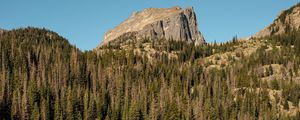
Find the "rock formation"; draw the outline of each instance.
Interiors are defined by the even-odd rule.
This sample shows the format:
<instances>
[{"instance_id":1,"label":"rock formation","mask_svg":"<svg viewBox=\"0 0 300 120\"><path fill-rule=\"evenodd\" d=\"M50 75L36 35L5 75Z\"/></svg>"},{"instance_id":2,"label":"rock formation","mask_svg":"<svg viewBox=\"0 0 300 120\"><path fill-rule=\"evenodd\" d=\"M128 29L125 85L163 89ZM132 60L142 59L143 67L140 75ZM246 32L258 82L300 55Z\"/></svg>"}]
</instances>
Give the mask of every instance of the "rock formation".
<instances>
[{"instance_id":1,"label":"rock formation","mask_svg":"<svg viewBox=\"0 0 300 120\"><path fill-rule=\"evenodd\" d=\"M5 30L1 28L0 27L0 32L4 32Z\"/></svg>"},{"instance_id":2,"label":"rock formation","mask_svg":"<svg viewBox=\"0 0 300 120\"><path fill-rule=\"evenodd\" d=\"M5 31L5 30L0 28L0 35L2 35Z\"/></svg>"},{"instance_id":3,"label":"rock formation","mask_svg":"<svg viewBox=\"0 0 300 120\"><path fill-rule=\"evenodd\" d=\"M179 40L191 42L195 43L196 45L206 43L203 37L198 29L198 26L195 13L192 7L187 8L183 9L179 7L173 7L171 8L149 8L144 10L140 12L135 12L126 20L118 26L113 29L109 31L105 34L104 39L100 46L105 45L119 37L129 33L132 34L133 32L137 39L148 38L152 40L157 39L175 40Z\"/></svg>"},{"instance_id":4,"label":"rock formation","mask_svg":"<svg viewBox=\"0 0 300 120\"><path fill-rule=\"evenodd\" d=\"M298 3L298 4L286 10L282 11L278 17L274 20L274 22L264 29L254 35L254 37L258 37L257 38L261 37L265 37L265 36L281 34L293 29L298 30L300 27L300 3Z\"/></svg>"}]
</instances>

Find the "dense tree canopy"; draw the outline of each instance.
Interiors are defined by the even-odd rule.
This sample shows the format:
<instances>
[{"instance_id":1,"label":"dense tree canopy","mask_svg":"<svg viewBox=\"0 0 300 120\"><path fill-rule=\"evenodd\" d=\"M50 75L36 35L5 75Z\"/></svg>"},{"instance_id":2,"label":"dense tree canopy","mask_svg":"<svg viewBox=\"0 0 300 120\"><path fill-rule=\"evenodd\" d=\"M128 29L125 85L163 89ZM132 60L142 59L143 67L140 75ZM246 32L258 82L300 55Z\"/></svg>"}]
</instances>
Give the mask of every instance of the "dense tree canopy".
<instances>
[{"instance_id":1,"label":"dense tree canopy","mask_svg":"<svg viewBox=\"0 0 300 120\"><path fill-rule=\"evenodd\" d=\"M283 105L285 110L289 110L289 103L298 106L300 97L300 88L293 76L297 76L300 63L300 43L298 31L292 31L284 36L270 36L267 42L273 49L268 51L268 46L260 46L249 58L238 52L239 60L223 65L219 68L208 69L211 63L204 59L210 56L232 51L241 43L235 39L233 41L221 44L210 44L198 46L186 42L161 40L157 41L145 40L139 43L133 42L127 44L129 49L124 49L119 45L111 45L100 48L99 52L91 51L83 52L71 45L62 37L53 32L44 29L30 28L25 28L3 32L0 37L0 119L83 119L87 120L96 119L130 120L157 119L171 120L182 119L194 120L199 119L288 119L299 118L299 110L296 116L285 115L269 96L269 90L283 91L282 96L277 96L275 102ZM279 64L289 68L285 79L272 80L272 82L263 81L262 77L272 76L276 72L271 64ZM159 52L144 54L146 50L145 43L149 43L150 48ZM266 66L266 72L259 72L257 67ZM276 49L278 45L282 46L280 50Z\"/></svg>"}]
</instances>

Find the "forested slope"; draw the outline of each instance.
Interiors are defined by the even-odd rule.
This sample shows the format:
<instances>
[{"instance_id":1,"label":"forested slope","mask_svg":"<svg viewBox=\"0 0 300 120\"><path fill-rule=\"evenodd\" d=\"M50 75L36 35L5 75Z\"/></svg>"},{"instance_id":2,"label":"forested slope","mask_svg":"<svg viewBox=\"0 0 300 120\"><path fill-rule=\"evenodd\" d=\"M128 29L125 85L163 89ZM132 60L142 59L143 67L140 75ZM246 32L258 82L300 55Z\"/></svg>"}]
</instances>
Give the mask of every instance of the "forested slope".
<instances>
[{"instance_id":1,"label":"forested slope","mask_svg":"<svg viewBox=\"0 0 300 120\"><path fill-rule=\"evenodd\" d=\"M199 46L181 41L169 41L163 40L151 41L146 39L137 41L133 39L129 41L103 46L97 51L91 51L83 52L68 43L64 38L49 30L34 28L24 28L3 32L0 36L0 112L0 119L95 119L117 119L134 120L149 119L153 120L160 119L170 120L183 119L294 119L300 118L299 109L300 89L299 80L300 44L299 31L291 31L287 34L245 41L234 39L230 42L219 44L208 44Z\"/></svg>"}]
</instances>

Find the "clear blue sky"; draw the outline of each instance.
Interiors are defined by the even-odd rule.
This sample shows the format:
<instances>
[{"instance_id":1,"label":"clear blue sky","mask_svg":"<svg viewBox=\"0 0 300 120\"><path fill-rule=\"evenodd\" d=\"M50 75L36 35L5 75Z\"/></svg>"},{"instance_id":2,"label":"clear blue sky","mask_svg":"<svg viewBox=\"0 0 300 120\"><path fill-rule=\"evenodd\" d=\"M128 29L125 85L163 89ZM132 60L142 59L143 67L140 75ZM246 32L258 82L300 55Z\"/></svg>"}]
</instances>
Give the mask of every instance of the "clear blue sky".
<instances>
[{"instance_id":1,"label":"clear blue sky","mask_svg":"<svg viewBox=\"0 0 300 120\"><path fill-rule=\"evenodd\" d=\"M208 42L212 42L214 41L221 42L229 40L236 35L239 37L246 37L252 35L272 22L274 18L278 15L281 10L286 9L300 1L296 0L46 0L2 0L0 4L0 28L8 29L31 26L36 27L44 27L59 33L61 35L68 39L72 44L83 50L90 50L94 48L102 41L104 33L108 30L119 24L130 16L133 11L137 11L151 7L165 7L180 6L182 7L193 6L196 12L200 30Z\"/></svg>"}]
</instances>

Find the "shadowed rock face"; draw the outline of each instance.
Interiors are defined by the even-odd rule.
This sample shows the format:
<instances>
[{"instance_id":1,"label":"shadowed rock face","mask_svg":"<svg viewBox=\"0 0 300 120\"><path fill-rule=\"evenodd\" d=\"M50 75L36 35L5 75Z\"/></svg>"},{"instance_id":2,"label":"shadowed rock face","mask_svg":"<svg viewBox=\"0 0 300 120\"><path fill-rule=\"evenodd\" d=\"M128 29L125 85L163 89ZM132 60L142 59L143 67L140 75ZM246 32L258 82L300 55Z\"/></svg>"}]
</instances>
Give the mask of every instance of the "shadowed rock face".
<instances>
[{"instance_id":1,"label":"shadowed rock face","mask_svg":"<svg viewBox=\"0 0 300 120\"><path fill-rule=\"evenodd\" d=\"M276 35L281 34L293 29L298 30L300 27L300 3L298 3L298 4L286 10L282 11L278 17L274 20L274 22L264 29L254 35L254 37L260 38L258 37L263 37L271 35Z\"/></svg>"},{"instance_id":2,"label":"shadowed rock face","mask_svg":"<svg viewBox=\"0 0 300 120\"><path fill-rule=\"evenodd\" d=\"M180 40L190 42L194 42L196 45L206 43L203 37L199 31L195 13L192 7L186 9L182 9L179 7L173 7L171 8L149 8L144 10L140 12L135 12L126 20L118 26L113 29L109 31L105 34L103 43L100 44L100 46L104 45L127 33L136 33L135 36L137 39L148 38L153 40L155 39Z\"/></svg>"}]
</instances>

